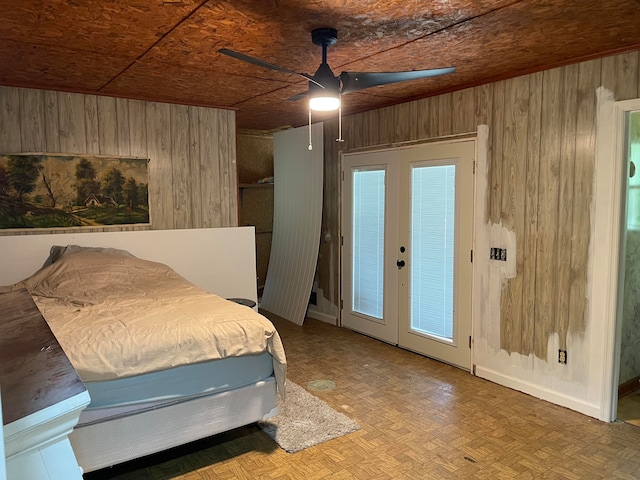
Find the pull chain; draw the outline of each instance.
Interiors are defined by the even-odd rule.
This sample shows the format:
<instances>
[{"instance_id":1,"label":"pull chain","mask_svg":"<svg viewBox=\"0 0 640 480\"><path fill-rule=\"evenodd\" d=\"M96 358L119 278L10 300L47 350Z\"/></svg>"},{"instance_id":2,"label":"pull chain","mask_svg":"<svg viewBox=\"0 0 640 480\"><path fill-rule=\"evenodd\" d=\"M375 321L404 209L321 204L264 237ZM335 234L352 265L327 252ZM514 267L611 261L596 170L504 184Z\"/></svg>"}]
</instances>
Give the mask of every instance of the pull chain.
<instances>
[{"instance_id":1,"label":"pull chain","mask_svg":"<svg viewBox=\"0 0 640 480\"><path fill-rule=\"evenodd\" d=\"M311 121L312 123L312 117L311 108L309 108L309 141L308 150L312 151L311 150L313 149L312 144L312 126Z\"/></svg>"},{"instance_id":2,"label":"pull chain","mask_svg":"<svg viewBox=\"0 0 640 480\"><path fill-rule=\"evenodd\" d=\"M343 142L344 141L342 137L342 108L340 104L339 111L339 136L338 140L339 142Z\"/></svg>"}]
</instances>

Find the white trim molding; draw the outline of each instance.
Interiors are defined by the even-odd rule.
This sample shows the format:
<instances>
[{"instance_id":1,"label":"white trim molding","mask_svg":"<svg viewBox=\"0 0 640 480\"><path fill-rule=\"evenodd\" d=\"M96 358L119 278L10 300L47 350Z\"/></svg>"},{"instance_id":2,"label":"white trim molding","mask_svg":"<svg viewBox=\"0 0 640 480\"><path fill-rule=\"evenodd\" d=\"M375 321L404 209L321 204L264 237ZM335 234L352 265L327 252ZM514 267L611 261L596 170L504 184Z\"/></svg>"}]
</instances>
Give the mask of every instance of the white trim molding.
<instances>
[{"instance_id":1,"label":"white trim molding","mask_svg":"<svg viewBox=\"0 0 640 480\"><path fill-rule=\"evenodd\" d=\"M625 173L626 118L629 111L640 110L640 99L616 102L612 93L601 87L598 91L598 107L596 153L594 179L593 214L590 255L590 283L588 307L591 330L591 350L598 358L592 359L592 364L601 365L600 369L593 369L594 378L592 384L601 391L601 400L598 418L604 421L614 421L616 416L621 324L617 321L621 298L619 291L624 271L619 268L620 260L624 254L624 240L622 220L624 216L626 190Z\"/></svg>"}]
</instances>

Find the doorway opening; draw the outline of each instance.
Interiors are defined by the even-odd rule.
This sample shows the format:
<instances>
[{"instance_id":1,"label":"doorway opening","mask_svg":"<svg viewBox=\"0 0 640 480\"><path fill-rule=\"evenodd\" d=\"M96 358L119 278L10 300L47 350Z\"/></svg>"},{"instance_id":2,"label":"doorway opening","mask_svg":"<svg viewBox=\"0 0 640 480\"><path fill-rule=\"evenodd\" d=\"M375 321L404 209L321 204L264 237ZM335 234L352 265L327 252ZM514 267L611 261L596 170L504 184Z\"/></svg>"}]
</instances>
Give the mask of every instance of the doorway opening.
<instances>
[{"instance_id":1,"label":"doorway opening","mask_svg":"<svg viewBox=\"0 0 640 480\"><path fill-rule=\"evenodd\" d=\"M626 197L621 244L622 255L620 268L621 272L620 297L617 319L620 332L618 387L617 419L629 423L640 426L640 111L629 111L627 115L624 133L624 140L627 172L626 179Z\"/></svg>"}]
</instances>

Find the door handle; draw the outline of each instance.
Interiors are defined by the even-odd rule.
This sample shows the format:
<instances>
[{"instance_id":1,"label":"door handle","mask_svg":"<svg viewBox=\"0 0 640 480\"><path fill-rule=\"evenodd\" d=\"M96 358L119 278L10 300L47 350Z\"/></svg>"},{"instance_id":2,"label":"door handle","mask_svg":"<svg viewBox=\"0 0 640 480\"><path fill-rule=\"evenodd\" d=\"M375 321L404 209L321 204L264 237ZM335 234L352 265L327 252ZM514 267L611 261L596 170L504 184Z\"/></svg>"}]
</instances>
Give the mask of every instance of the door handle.
<instances>
[{"instance_id":1,"label":"door handle","mask_svg":"<svg viewBox=\"0 0 640 480\"><path fill-rule=\"evenodd\" d=\"M405 261L403 260L397 260L396 264L399 270L405 266Z\"/></svg>"}]
</instances>

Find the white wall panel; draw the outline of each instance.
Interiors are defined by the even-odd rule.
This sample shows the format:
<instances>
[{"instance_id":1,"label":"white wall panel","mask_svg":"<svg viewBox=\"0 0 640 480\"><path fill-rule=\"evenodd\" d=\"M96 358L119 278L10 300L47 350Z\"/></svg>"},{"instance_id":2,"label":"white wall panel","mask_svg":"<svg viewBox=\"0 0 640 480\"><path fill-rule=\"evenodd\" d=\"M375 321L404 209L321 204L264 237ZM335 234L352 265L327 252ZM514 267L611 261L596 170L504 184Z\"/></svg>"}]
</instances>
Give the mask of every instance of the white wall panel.
<instances>
[{"instance_id":1,"label":"white wall panel","mask_svg":"<svg viewBox=\"0 0 640 480\"><path fill-rule=\"evenodd\" d=\"M274 134L274 204L273 237L268 271L261 304L261 308L280 316L299 325L303 323L314 278L319 248L322 214L323 174L323 124L313 124L312 133L313 151L308 149L309 135L308 126L281 132Z\"/></svg>"}]
</instances>

